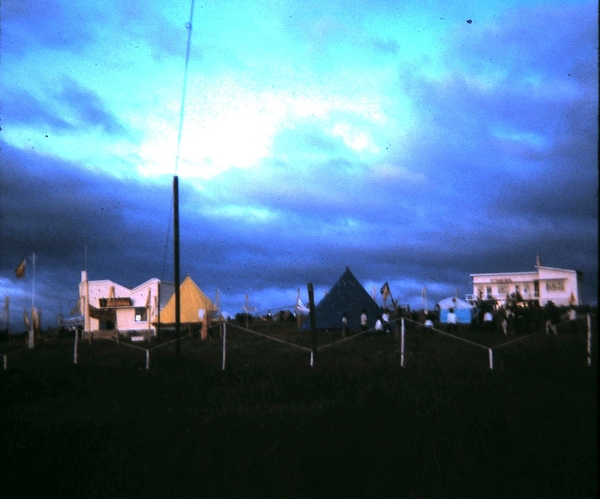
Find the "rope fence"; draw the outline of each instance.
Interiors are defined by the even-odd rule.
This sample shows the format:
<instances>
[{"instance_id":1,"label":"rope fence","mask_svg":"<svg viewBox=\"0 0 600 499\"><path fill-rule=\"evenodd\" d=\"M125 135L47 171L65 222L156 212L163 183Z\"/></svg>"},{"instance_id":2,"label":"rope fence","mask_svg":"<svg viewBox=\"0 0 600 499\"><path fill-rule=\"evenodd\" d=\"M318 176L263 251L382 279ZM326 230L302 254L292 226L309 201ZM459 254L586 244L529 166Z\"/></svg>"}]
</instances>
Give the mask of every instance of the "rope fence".
<instances>
[{"instance_id":1,"label":"rope fence","mask_svg":"<svg viewBox=\"0 0 600 499\"><path fill-rule=\"evenodd\" d=\"M34 344L27 346L2 355L3 357L3 370L7 371L8 367L8 355L15 355L25 351L31 352L34 348ZM38 340L35 344L41 345L53 340L59 337L59 333L48 337L42 340Z\"/></svg>"},{"instance_id":2,"label":"rope fence","mask_svg":"<svg viewBox=\"0 0 600 499\"><path fill-rule=\"evenodd\" d=\"M538 330L518 338L512 339L496 345L492 346L481 344L441 330L433 327L427 327L427 330L440 335L484 349L488 350L488 361L490 370L494 370L494 353L510 345L523 342L536 337L545 336L558 335L558 331L562 328L570 327L573 322L568 320L554 325L548 325L543 329ZM590 368L592 365L593 334L592 323L592 317L594 314L587 313L586 317L586 365ZM425 329L425 326L413 320L401 318L401 366L404 367L405 351L405 319L408 323Z\"/></svg>"},{"instance_id":3,"label":"rope fence","mask_svg":"<svg viewBox=\"0 0 600 499\"><path fill-rule=\"evenodd\" d=\"M314 364L314 357L312 349L290 342L286 341L261 333L233 324L230 324L230 326L239 330L243 332L249 333L253 335L265 338L269 340L283 344L299 350L306 351L310 352L310 365L313 366ZM226 348L227 344L226 339L227 323L223 322L223 353L222 370L224 371L226 368Z\"/></svg>"},{"instance_id":4,"label":"rope fence","mask_svg":"<svg viewBox=\"0 0 600 499\"><path fill-rule=\"evenodd\" d=\"M556 324L554 328L548 327L492 346L483 344L433 327L427 327L416 321L402 317L390 321L390 325L396 325L396 339L400 335L400 366L405 367L407 350L406 333L408 327L412 329L418 328L449 339L458 341L480 349L487 350L488 363L490 371L494 369L494 354L512 345L525 342L540 336L558 336L558 331L573 327L573 321L566 321ZM310 348L237 325L224 322L211 326L218 327L222 341L222 352L221 367L224 372L227 364L227 333L228 325L236 330L305 352L310 352L310 366L314 366L314 358L315 351L320 351L345 343L376 332L374 328L359 332L317 347L314 351ZM145 364L146 370L150 369L151 353L192 336L192 332L180 338L175 339L150 347L145 347L109 338L101 338L107 341L126 346L132 349L145 352ZM579 324L585 324L586 333L585 338L585 362L588 367L592 367L594 345L593 322L598 320L596 315L587 313L584 321L579 320ZM15 356L27 351L33 351L28 347L24 347L17 350L2 354L4 371L8 370L8 356ZM79 335L75 330L73 349L73 364L79 364ZM60 337L60 333L38 341L38 345L45 344ZM90 338L92 333L87 333Z\"/></svg>"}]
</instances>

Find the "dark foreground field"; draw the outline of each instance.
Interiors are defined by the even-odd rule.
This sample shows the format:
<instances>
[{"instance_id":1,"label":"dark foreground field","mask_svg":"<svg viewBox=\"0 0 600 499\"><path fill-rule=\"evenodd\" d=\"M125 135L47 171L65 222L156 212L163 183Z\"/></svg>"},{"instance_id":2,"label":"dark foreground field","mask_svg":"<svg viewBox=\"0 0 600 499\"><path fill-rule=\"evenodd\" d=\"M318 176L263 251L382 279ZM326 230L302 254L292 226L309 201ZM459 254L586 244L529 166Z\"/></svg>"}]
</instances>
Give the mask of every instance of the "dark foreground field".
<instances>
[{"instance_id":1,"label":"dark foreground field","mask_svg":"<svg viewBox=\"0 0 600 499\"><path fill-rule=\"evenodd\" d=\"M4 497L53 497L110 498L147 497L407 497L489 497L597 498L597 368L585 366L585 336L565 335L551 341L544 337L499 359L495 371L488 370L486 354L481 362L457 362L464 354L436 338L406 339L412 350L403 369L399 363L398 339L391 336L359 338L322 351L312 369L307 354L267 341L229 332L228 369L222 373L220 339L187 338L181 342L181 359L176 358L172 349L152 358L151 369L145 370L144 356L134 349L104 341L81 344L78 365L73 365L73 338L60 338L10 359L9 370L1 372L1 483Z\"/></svg>"}]
</instances>

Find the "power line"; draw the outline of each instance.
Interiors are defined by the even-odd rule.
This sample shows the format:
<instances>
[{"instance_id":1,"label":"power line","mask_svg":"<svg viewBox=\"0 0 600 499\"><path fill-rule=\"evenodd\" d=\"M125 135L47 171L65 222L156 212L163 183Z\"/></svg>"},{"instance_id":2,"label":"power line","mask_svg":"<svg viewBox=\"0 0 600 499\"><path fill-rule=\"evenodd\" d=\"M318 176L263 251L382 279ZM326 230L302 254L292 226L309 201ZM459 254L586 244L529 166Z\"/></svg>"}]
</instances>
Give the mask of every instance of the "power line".
<instances>
[{"instance_id":1,"label":"power line","mask_svg":"<svg viewBox=\"0 0 600 499\"><path fill-rule=\"evenodd\" d=\"M183 83L182 96L180 108L180 115L178 135L177 142L177 146L174 175L177 175L178 171L179 158L180 154L180 148L185 109L185 104L187 88L187 79L189 62L192 33L192 24L195 0L191 0L190 16L189 21L186 25L188 31L187 50L186 48L185 66Z\"/></svg>"}]
</instances>

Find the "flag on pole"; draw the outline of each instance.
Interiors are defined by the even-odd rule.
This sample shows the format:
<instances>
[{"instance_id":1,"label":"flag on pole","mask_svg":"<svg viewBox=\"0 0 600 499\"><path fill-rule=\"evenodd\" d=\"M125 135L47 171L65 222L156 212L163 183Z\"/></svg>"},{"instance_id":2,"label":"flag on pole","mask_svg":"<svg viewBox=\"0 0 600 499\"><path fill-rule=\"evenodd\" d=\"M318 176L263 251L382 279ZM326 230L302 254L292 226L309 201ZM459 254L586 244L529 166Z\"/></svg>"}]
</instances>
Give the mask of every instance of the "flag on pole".
<instances>
[{"instance_id":1,"label":"flag on pole","mask_svg":"<svg viewBox=\"0 0 600 499\"><path fill-rule=\"evenodd\" d=\"M15 270L16 276L17 278L21 278L25 277L26 263L26 259L23 259L22 261Z\"/></svg>"},{"instance_id":2,"label":"flag on pole","mask_svg":"<svg viewBox=\"0 0 600 499\"><path fill-rule=\"evenodd\" d=\"M297 299L295 307L296 312L297 316L299 314L305 314L310 312L310 309L304 305L300 297L300 290L298 289Z\"/></svg>"},{"instance_id":3,"label":"flag on pole","mask_svg":"<svg viewBox=\"0 0 600 499\"><path fill-rule=\"evenodd\" d=\"M390 290L389 285L386 281L380 290L380 292L382 296L384 304L389 296L390 296Z\"/></svg>"},{"instance_id":4,"label":"flag on pole","mask_svg":"<svg viewBox=\"0 0 600 499\"><path fill-rule=\"evenodd\" d=\"M70 315L73 316L79 313L80 311L80 309L81 297L79 297L76 302L76 303L70 312Z\"/></svg>"},{"instance_id":5,"label":"flag on pole","mask_svg":"<svg viewBox=\"0 0 600 499\"><path fill-rule=\"evenodd\" d=\"M301 300L299 296L297 299L296 307L296 311L299 313L309 313L310 311L310 309L305 306Z\"/></svg>"},{"instance_id":6,"label":"flag on pole","mask_svg":"<svg viewBox=\"0 0 600 499\"><path fill-rule=\"evenodd\" d=\"M28 315L26 310L24 310L24 321L26 329L27 330L29 331L30 327L30 323Z\"/></svg>"},{"instance_id":7,"label":"flag on pole","mask_svg":"<svg viewBox=\"0 0 600 499\"><path fill-rule=\"evenodd\" d=\"M38 311L36 307L33 307L32 310L31 314L31 318L32 326L35 332L39 332L40 328L40 322L39 315Z\"/></svg>"}]
</instances>

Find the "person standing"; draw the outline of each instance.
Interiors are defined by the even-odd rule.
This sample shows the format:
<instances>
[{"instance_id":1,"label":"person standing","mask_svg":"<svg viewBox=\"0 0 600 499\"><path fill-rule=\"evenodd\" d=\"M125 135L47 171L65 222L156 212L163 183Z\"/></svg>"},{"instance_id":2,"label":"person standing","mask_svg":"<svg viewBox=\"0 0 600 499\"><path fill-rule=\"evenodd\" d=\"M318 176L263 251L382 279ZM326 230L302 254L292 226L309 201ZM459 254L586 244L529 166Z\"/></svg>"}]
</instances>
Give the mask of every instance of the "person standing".
<instances>
[{"instance_id":1,"label":"person standing","mask_svg":"<svg viewBox=\"0 0 600 499\"><path fill-rule=\"evenodd\" d=\"M447 332L450 333L452 332L455 333L457 332L457 326L458 320L453 308L450 308L447 317L447 321L448 325Z\"/></svg>"},{"instance_id":2,"label":"person standing","mask_svg":"<svg viewBox=\"0 0 600 499\"><path fill-rule=\"evenodd\" d=\"M568 311L568 319L570 322L571 328L571 332L576 334L577 330L577 315L575 307L571 305Z\"/></svg>"},{"instance_id":3,"label":"person standing","mask_svg":"<svg viewBox=\"0 0 600 499\"><path fill-rule=\"evenodd\" d=\"M383 334L383 324L381 318L382 317L378 317L375 324L375 333L378 334Z\"/></svg>"},{"instance_id":4,"label":"person standing","mask_svg":"<svg viewBox=\"0 0 600 499\"><path fill-rule=\"evenodd\" d=\"M494 318L495 326L495 331L501 331L506 337L508 334L508 324L506 310L504 306L501 306L498 310Z\"/></svg>"},{"instance_id":5,"label":"person standing","mask_svg":"<svg viewBox=\"0 0 600 499\"><path fill-rule=\"evenodd\" d=\"M391 329L388 311L385 309L382 315L382 320L384 333L389 334L391 333Z\"/></svg>"},{"instance_id":6,"label":"person standing","mask_svg":"<svg viewBox=\"0 0 600 499\"><path fill-rule=\"evenodd\" d=\"M348 317L348 316L347 312L344 312L342 318L342 337L346 338L349 334Z\"/></svg>"},{"instance_id":7,"label":"person standing","mask_svg":"<svg viewBox=\"0 0 600 499\"><path fill-rule=\"evenodd\" d=\"M483 320L484 332L489 333L493 332L493 316L490 310L486 310L483 316Z\"/></svg>"},{"instance_id":8,"label":"person standing","mask_svg":"<svg viewBox=\"0 0 600 499\"><path fill-rule=\"evenodd\" d=\"M364 332L368 330L368 323L366 309L363 309L363 310L360 317L360 322L361 332Z\"/></svg>"},{"instance_id":9,"label":"person standing","mask_svg":"<svg viewBox=\"0 0 600 499\"><path fill-rule=\"evenodd\" d=\"M560 319L559 310L551 300L546 305L545 310L546 320L545 324L546 328L546 334L548 335L552 334L557 337L557 326Z\"/></svg>"}]
</instances>

